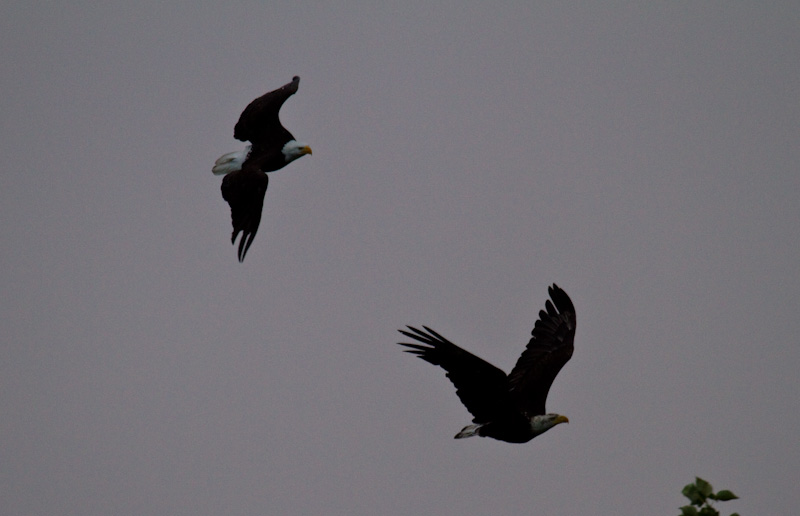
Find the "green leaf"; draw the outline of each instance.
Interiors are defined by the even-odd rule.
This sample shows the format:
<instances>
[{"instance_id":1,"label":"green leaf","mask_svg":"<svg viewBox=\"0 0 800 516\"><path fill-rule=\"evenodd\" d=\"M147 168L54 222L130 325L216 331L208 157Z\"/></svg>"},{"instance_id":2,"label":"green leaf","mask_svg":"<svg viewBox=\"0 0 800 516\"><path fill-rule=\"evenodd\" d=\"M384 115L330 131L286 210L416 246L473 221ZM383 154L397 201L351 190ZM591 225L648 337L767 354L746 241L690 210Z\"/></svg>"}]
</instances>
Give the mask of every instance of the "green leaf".
<instances>
[{"instance_id":1,"label":"green leaf","mask_svg":"<svg viewBox=\"0 0 800 516\"><path fill-rule=\"evenodd\" d=\"M687 506L680 507L681 512L681 516L698 516L698 512L696 508L695 507L691 505L687 505Z\"/></svg>"},{"instance_id":2,"label":"green leaf","mask_svg":"<svg viewBox=\"0 0 800 516\"><path fill-rule=\"evenodd\" d=\"M741 516L737 513L733 513L729 516Z\"/></svg>"},{"instance_id":3,"label":"green leaf","mask_svg":"<svg viewBox=\"0 0 800 516\"><path fill-rule=\"evenodd\" d=\"M704 497L708 497L709 495L713 493L713 489L710 483L704 480L699 477L696 477L696 485L699 491L702 493Z\"/></svg>"},{"instance_id":4,"label":"green leaf","mask_svg":"<svg viewBox=\"0 0 800 516\"><path fill-rule=\"evenodd\" d=\"M738 499L738 498L735 494L728 490L722 490L720 491L714 495L716 500L723 501L727 501L731 500Z\"/></svg>"},{"instance_id":5,"label":"green leaf","mask_svg":"<svg viewBox=\"0 0 800 516\"><path fill-rule=\"evenodd\" d=\"M706 505L701 508L699 512L699 516L719 516L719 512L711 506L710 505Z\"/></svg>"},{"instance_id":6,"label":"green leaf","mask_svg":"<svg viewBox=\"0 0 800 516\"><path fill-rule=\"evenodd\" d=\"M704 504L706 497L703 495L695 484L688 484L682 489L682 494L689 499L690 504L699 506Z\"/></svg>"}]
</instances>

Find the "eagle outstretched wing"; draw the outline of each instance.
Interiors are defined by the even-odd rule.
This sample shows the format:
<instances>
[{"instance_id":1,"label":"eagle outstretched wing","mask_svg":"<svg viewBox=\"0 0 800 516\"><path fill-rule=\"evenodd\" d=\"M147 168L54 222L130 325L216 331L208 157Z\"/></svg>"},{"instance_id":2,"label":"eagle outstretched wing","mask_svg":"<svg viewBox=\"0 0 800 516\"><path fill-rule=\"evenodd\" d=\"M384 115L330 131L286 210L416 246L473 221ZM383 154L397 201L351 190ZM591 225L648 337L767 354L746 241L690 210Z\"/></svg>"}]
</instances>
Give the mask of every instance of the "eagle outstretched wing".
<instances>
[{"instance_id":1,"label":"eagle outstretched wing","mask_svg":"<svg viewBox=\"0 0 800 516\"><path fill-rule=\"evenodd\" d=\"M548 290L552 302L548 300L545 306L546 310L541 310L532 332L532 337L508 377L509 389L518 409L530 416L546 414L545 403L549 390L556 376L573 354L576 323L575 308L568 295L554 283Z\"/></svg>"},{"instance_id":2,"label":"eagle outstretched wing","mask_svg":"<svg viewBox=\"0 0 800 516\"><path fill-rule=\"evenodd\" d=\"M230 204L233 230L230 243L234 243L238 234L242 233L238 249L238 258L241 263L254 239L259 226L262 214L263 203L268 184L268 176L263 172L249 168L230 173L224 177L221 186L222 197Z\"/></svg>"},{"instance_id":3,"label":"eagle outstretched wing","mask_svg":"<svg viewBox=\"0 0 800 516\"><path fill-rule=\"evenodd\" d=\"M295 76L291 82L254 100L244 109L234 129L234 138L243 141L249 141L255 146L277 146L278 151L286 142L294 139L290 132L283 127L279 118L279 111L286 100L298 90L300 77Z\"/></svg>"},{"instance_id":4,"label":"eagle outstretched wing","mask_svg":"<svg viewBox=\"0 0 800 516\"><path fill-rule=\"evenodd\" d=\"M507 377L503 371L480 358L462 349L426 326L423 331L407 325L409 331L397 330L404 335L425 344L400 343L400 345L410 348L404 351L411 353L428 362L441 367L447 372L447 376L457 389L457 394L463 404L474 417L473 423L484 423L492 420L498 415L506 412L511 402L507 389Z\"/></svg>"}]
</instances>

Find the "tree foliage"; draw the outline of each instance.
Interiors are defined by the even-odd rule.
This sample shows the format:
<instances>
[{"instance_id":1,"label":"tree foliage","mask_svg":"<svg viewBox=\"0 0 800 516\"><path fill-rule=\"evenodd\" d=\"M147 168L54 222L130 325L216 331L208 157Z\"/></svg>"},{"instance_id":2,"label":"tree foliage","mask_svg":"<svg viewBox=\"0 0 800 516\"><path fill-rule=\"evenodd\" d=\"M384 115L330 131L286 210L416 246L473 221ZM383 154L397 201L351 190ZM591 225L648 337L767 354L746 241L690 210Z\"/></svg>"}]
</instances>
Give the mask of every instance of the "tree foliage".
<instances>
[{"instance_id":1,"label":"tree foliage","mask_svg":"<svg viewBox=\"0 0 800 516\"><path fill-rule=\"evenodd\" d=\"M738 498L735 494L728 490L721 490L715 493L710 483L700 477L696 477L695 483L685 485L681 493L690 500L690 505L680 507L681 512L681 516L719 516L719 511L714 508L713 502L723 502L737 499ZM730 515L733 516L739 516L737 512Z\"/></svg>"}]
</instances>

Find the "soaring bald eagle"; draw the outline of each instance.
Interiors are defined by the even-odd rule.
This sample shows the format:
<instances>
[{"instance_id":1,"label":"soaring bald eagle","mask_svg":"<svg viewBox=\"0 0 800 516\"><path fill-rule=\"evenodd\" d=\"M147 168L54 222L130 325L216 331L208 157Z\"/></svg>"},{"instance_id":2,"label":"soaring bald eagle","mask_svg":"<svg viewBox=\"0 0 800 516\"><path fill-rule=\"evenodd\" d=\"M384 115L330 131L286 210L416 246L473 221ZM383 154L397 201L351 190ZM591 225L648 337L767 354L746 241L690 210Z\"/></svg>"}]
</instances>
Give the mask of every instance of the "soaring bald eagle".
<instances>
[{"instance_id":1,"label":"soaring bald eagle","mask_svg":"<svg viewBox=\"0 0 800 516\"><path fill-rule=\"evenodd\" d=\"M221 184L222 197L230 204L233 229L231 240L233 245L238 234L242 233L238 249L238 259L242 262L255 236L261 220L263 203L268 183L267 172L276 171L306 154L313 154L308 144L298 142L290 132L283 127L279 119L280 108L289 97L297 92L300 78L295 76L291 82L252 101L242 113L234 129L234 138L251 143L244 150L228 153L217 159L212 169L214 175L225 175Z\"/></svg>"},{"instance_id":2,"label":"soaring bald eagle","mask_svg":"<svg viewBox=\"0 0 800 516\"><path fill-rule=\"evenodd\" d=\"M456 388L459 398L473 416L473 424L462 429L454 438L459 439L477 435L514 443L524 443L561 423L568 423L567 417L557 414L546 414L545 403L551 384L561 369L572 356L576 319L573 303L563 290L554 284L547 290L552 301L547 300L532 331L532 337L509 375L478 357L460 348L424 325L425 332L407 325L409 331L397 330L404 335L423 344L398 343L409 348L405 350L432 364L441 366Z\"/></svg>"}]
</instances>

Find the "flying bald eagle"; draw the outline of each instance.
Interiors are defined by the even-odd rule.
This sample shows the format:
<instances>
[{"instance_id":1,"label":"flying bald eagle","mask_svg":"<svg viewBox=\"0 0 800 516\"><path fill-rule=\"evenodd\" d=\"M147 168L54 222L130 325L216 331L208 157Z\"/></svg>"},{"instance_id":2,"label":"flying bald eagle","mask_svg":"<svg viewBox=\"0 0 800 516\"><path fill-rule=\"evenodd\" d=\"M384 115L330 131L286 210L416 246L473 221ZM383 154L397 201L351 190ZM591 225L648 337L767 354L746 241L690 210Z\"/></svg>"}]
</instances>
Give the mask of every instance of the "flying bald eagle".
<instances>
[{"instance_id":1,"label":"flying bald eagle","mask_svg":"<svg viewBox=\"0 0 800 516\"><path fill-rule=\"evenodd\" d=\"M255 236L261 220L263 203L268 183L267 172L276 171L306 154L313 154L308 144L298 142L290 132L283 127L279 119L280 108L289 97L297 92L300 78L295 76L291 82L252 101L242 113L234 129L234 138L251 143L244 150L228 153L217 159L212 169L214 175L225 175L221 187L222 197L230 204L233 229L231 240L233 245L238 234L242 233L238 249L238 259L242 262Z\"/></svg>"},{"instance_id":2,"label":"flying bald eagle","mask_svg":"<svg viewBox=\"0 0 800 516\"><path fill-rule=\"evenodd\" d=\"M404 335L423 344L398 343L409 348L405 350L432 364L441 366L456 388L459 398L473 416L473 424L462 429L454 438L459 439L477 435L515 443L524 443L561 423L569 423L566 416L546 413L545 402L551 385L556 376L573 354L573 343L576 325L575 309L568 295L554 283L548 290L552 302L548 299L531 333L532 337L509 375L478 357L460 348L424 325L425 332L407 325L409 331L397 330Z\"/></svg>"}]
</instances>

